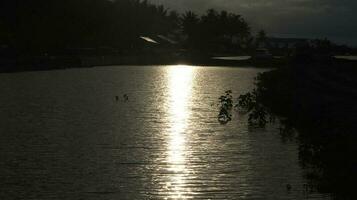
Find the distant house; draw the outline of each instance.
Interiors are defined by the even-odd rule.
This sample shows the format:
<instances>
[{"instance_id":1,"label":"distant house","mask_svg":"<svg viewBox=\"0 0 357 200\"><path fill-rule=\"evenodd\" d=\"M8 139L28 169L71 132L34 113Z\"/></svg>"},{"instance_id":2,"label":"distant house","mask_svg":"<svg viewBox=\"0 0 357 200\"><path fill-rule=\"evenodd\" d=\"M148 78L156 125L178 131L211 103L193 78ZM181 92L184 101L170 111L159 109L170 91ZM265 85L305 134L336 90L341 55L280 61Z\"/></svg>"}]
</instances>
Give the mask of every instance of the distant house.
<instances>
[{"instance_id":1,"label":"distant house","mask_svg":"<svg viewBox=\"0 0 357 200\"><path fill-rule=\"evenodd\" d=\"M177 51L176 50L180 48L178 48L179 42L176 41L166 36L160 35L152 35L150 36L141 36L140 35L138 44L139 44L141 50L146 51L157 53L161 53L165 52L165 53Z\"/></svg>"},{"instance_id":2,"label":"distant house","mask_svg":"<svg viewBox=\"0 0 357 200\"><path fill-rule=\"evenodd\" d=\"M144 36L142 36L138 37L148 43L153 44L159 44L159 43L150 37Z\"/></svg>"}]
</instances>

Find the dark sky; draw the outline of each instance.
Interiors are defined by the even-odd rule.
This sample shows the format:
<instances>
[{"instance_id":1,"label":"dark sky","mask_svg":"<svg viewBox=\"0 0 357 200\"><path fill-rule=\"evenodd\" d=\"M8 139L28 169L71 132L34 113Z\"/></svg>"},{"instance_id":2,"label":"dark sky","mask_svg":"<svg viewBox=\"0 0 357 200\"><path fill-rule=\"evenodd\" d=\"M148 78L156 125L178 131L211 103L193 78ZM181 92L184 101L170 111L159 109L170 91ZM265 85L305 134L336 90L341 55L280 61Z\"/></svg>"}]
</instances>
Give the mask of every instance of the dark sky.
<instances>
[{"instance_id":1,"label":"dark sky","mask_svg":"<svg viewBox=\"0 0 357 200\"><path fill-rule=\"evenodd\" d=\"M241 14L252 24L253 30L264 29L271 35L289 37L310 37L308 38L326 37L340 43L351 43L357 46L357 0L151 0L151 2L164 4L169 8L182 12L188 10L192 10L201 13L210 8L214 8L218 10L222 9Z\"/></svg>"}]
</instances>

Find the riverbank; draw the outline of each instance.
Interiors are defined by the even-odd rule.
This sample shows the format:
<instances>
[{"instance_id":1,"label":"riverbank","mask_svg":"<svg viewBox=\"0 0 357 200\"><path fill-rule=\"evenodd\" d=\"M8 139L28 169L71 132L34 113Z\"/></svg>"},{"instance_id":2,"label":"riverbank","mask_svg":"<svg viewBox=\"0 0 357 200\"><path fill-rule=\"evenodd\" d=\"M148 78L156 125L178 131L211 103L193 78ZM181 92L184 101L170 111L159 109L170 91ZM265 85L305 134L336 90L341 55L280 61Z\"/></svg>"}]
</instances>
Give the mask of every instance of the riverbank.
<instances>
[{"instance_id":1,"label":"riverbank","mask_svg":"<svg viewBox=\"0 0 357 200\"><path fill-rule=\"evenodd\" d=\"M296 128L299 132L298 137L300 144L299 148L300 156L300 162L305 169L306 175L311 181L311 185L320 192L327 193L332 193L336 195L336 199L356 199L354 188L356 177L356 173L357 160L355 154L357 151L356 145L357 138L356 134L357 126L356 122L357 118L357 90L355 86L357 85L357 62L338 59L334 59L323 64L319 63L292 64L272 71L261 74L257 79L257 102L264 104L272 113L288 120L284 120L286 126Z\"/></svg>"},{"instance_id":2,"label":"riverbank","mask_svg":"<svg viewBox=\"0 0 357 200\"><path fill-rule=\"evenodd\" d=\"M207 55L153 55L144 55L140 56L134 55L121 55L123 56L115 55L93 56L21 56L14 58L6 58L0 59L0 73L7 73L27 71L52 70L58 69L79 68L85 68L97 66L130 65L175 65L180 64L206 66L229 66L233 67L237 66L242 67L247 66L273 68L280 66L286 62L284 59L275 59L263 61L257 61L252 59L238 60L233 60L215 59L211 56Z\"/></svg>"}]
</instances>

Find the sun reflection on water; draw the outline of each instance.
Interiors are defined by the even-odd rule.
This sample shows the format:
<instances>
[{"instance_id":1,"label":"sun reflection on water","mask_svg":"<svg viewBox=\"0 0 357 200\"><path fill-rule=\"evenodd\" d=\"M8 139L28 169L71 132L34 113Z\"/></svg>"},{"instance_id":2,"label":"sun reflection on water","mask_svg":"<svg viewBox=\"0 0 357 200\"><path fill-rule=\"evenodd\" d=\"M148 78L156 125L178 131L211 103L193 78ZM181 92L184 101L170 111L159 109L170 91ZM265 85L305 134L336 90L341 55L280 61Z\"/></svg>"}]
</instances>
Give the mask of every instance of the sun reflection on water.
<instances>
[{"instance_id":1,"label":"sun reflection on water","mask_svg":"<svg viewBox=\"0 0 357 200\"><path fill-rule=\"evenodd\" d=\"M188 119L190 115L190 111L188 107L191 96L193 73L194 70L192 66L178 65L177 66L173 66L168 69L169 86L170 98L169 103L170 124L171 126L168 135L167 161L169 166L168 170L170 175L169 180L166 184L168 192L168 198L179 199L183 199L188 192L189 188L185 187L185 179L188 172L186 161L186 134Z\"/></svg>"}]
</instances>

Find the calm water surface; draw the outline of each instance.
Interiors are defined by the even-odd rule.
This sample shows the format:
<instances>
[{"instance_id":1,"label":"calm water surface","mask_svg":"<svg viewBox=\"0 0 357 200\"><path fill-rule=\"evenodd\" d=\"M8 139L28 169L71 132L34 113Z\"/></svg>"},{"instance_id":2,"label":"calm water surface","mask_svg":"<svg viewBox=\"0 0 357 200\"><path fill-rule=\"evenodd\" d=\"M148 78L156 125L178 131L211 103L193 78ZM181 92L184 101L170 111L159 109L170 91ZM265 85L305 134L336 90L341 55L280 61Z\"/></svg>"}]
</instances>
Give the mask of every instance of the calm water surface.
<instances>
[{"instance_id":1,"label":"calm water surface","mask_svg":"<svg viewBox=\"0 0 357 200\"><path fill-rule=\"evenodd\" d=\"M253 88L254 77L262 69L242 68L171 66L152 66L144 67L129 66L125 67L108 67L8 74L0 74L0 199L90 199L250 199L330 199L323 195L306 193L303 186L306 181L302 178L303 173L298 164L298 151L296 142L292 141L282 142L275 125L262 129L249 129L246 118L235 113L234 120L226 125L220 125L217 120L218 109L217 104L219 96L226 90L231 89L235 97ZM126 103L122 98L122 94L128 94L129 99ZM291 191L287 191L286 184L292 185ZM115 101L115 96L119 96L119 101Z\"/></svg>"}]
</instances>

